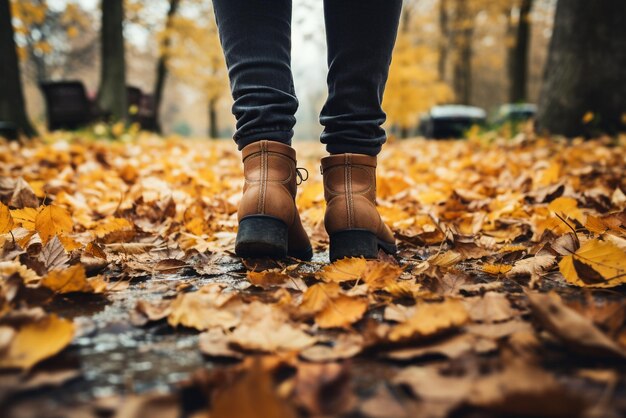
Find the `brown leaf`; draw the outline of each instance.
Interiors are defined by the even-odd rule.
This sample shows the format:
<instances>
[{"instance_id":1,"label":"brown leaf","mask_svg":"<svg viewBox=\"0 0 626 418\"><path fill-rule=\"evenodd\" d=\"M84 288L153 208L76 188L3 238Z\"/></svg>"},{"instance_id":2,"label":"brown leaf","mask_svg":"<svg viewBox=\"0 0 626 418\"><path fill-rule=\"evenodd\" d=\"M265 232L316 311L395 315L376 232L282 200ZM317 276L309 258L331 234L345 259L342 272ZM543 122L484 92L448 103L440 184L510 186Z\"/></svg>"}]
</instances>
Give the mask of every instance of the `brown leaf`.
<instances>
[{"instance_id":1,"label":"brown leaf","mask_svg":"<svg viewBox=\"0 0 626 418\"><path fill-rule=\"evenodd\" d=\"M353 357L360 353L364 347L364 338L359 334L345 333L341 333L330 341L325 344L319 343L303 350L300 354L301 357L309 361L316 362L336 361Z\"/></svg>"},{"instance_id":2,"label":"brown leaf","mask_svg":"<svg viewBox=\"0 0 626 418\"><path fill-rule=\"evenodd\" d=\"M28 207L35 208L39 206L39 201L34 192L28 183L21 177L17 179L15 185L15 189L8 205L19 209Z\"/></svg>"},{"instance_id":3,"label":"brown leaf","mask_svg":"<svg viewBox=\"0 0 626 418\"><path fill-rule=\"evenodd\" d=\"M613 341L599 330L591 321L585 318L572 309L564 305L560 298L554 294L527 293L533 315L544 328L565 344L567 348L585 354L593 354L603 356L626 357L626 352Z\"/></svg>"},{"instance_id":4,"label":"brown leaf","mask_svg":"<svg viewBox=\"0 0 626 418\"><path fill-rule=\"evenodd\" d=\"M258 359L238 380L216 393L212 402L211 418L232 418L236 417L257 418L297 418L295 410L287 401L279 396L273 382L269 371L265 370Z\"/></svg>"},{"instance_id":5,"label":"brown leaf","mask_svg":"<svg viewBox=\"0 0 626 418\"><path fill-rule=\"evenodd\" d=\"M286 313L273 305L268 305L258 302L252 302L242 313L242 323L234 330L229 339L231 343L247 350L267 352L286 351L299 351L314 344L316 339L304 332L300 326L291 323Z\"/></svg>"},{"instance_id":6,"label":"brown leaf","mask_svg":"<svg viewBox=\"0 0 626 418\"><path fill-rule=\"evenodd\" d=\"M182 325L200 330L206 330L215 327L220 327L226 330L238 325L241 319L236 313L226 309L221 309L231 300L236 297L236 293L227 293L223 291L223 286L218 284L209 284L194 292L179 295L171 304L171 312L168 316L168 323L172 326Z\"/></svg>"},{"instance_id":7,"label":"brown leaf","mask_svg":"<svg viewBox=\"0 0 626 418\"><path fill-rule=\"evenodd\" d=\"M214 328L199 335L199 348L202 353L211 357L226 358L241 359L245 356L243 354L230 348L229 343L229 338L221 328Z\"/></svg>"},{"instance_id":8,"label":"brown leaf","mask_svg":"<svg viewBox=\"0 0 626 418\"><path fill-rule=\"evenodd\" d=\"M472 321L489 323L505 321L511 319L514 314L510 303L504 294L496 292L487 292L481 297L472 297L463 299L463 302L467 310Z\"/></svg>"},{"instance_id":9,"label":"brown leaf","mask_svg":"<svg viewBox=\"0 0 626 418\"><path fill-rule=\"evenodd\" d=\"M67 265L70 259L66 252L61 242L56 235L42 249L38 258L43 263L47 270L59 270L67 268Z\"/></svg>"},{"instance_id":10,"label":"brown leaf","mask_svg":"<svg viewBox=\"0 0 626 418\"><path fill-rule=\"evenodd\" d=\"M309 364L303 363L298 366L295 381L295 401L313 416L338 416L349 412L354 406L356 400L352 392L350 372L346 364L333 363L317 364Z\"/></svg>"}]
</instances>

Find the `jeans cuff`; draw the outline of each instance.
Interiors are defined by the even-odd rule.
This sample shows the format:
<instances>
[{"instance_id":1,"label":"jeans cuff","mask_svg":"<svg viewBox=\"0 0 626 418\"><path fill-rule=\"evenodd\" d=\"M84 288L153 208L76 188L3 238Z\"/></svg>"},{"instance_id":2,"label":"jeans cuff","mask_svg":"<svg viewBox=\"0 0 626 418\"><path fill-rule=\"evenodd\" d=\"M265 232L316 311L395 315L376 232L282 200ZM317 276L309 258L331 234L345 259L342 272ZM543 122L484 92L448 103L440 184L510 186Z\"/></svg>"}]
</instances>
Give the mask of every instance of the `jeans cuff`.
<instances>
[{"instance_id":1,"label":"jeans cuff","mask_svg":"<svg viewBox=\"0 0 626 418\"><path fill-rule=\"evenodd\" d=\"M246 134L244 137L234 138L240 152L245 146L263 140L269 140L283 143L287 145L291 146L293 135L293 130L288 131L280 130L272 130L270 131L255 132L250 134Z\"/></svg>"}]
</instances>

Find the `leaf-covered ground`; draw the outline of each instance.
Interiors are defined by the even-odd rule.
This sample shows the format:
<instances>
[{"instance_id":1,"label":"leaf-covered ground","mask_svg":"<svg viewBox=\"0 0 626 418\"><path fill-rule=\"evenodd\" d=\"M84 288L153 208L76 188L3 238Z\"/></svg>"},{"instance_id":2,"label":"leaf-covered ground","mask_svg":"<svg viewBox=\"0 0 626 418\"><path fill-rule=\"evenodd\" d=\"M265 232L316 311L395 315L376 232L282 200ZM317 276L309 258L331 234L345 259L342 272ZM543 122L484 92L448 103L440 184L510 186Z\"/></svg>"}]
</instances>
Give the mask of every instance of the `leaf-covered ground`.
<instances>
[{"instance_id":1,"label":"leaf-covered ground","mask_svg":"<svg viewBox=\"0 0 626 418\"><path fill-rule=\"evenodd\" d=\"M626 177L626 137L569 141L520 135L512 139L479 138L467 141L397 141L387 145L380 159L378 189L380 211L394 230L401 251L396 259L383 255L379 260L345 259L329 265L323 224L324 202L318 162L324 151L317 143L298 143L299 165L306 167L311 177L299 188L298 205L317 252L312 262L239 260L231 254L236 230L236 209L242 186L241 160L231 141L194 141L145 135L120 141L93 141L88 134L57 134L35 144L0 143L0 409L5 417L153 417L282 417L313 416L379 417L479 417L508 416L617 417L626 415Z\"/></svg>"}]
</instances>

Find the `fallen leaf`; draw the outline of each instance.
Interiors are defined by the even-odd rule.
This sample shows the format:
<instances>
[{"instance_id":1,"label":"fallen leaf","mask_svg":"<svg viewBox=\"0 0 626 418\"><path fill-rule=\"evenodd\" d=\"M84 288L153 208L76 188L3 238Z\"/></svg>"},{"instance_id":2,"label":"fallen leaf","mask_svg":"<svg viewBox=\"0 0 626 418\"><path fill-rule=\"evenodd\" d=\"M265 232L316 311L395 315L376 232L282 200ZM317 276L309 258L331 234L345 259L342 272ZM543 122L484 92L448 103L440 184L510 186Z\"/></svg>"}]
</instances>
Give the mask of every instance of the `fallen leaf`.
<instances>
[{"instance_id":1,"label":"fallen leaf","mask_svg":"<svg viewBox=\"0 0 626 418\"><path fill-rule=\"evenodd\" d=\"M504 294L496 292L488 292L481 296L465 298L463 302L472 321L489 323L506 321L512 318L514 314L510 303Z\"/></svg>"},{"instance_id":2,"label":"fallen leaf","mask_svg":"<svg viewBox=\"0 0 626 418\"><path fill-rule=\"evenodd\" d=\"M247 350L266 352L287 351L299 351L314 344L316 339L304 332L300 326L290 322L286 313L272 305L268 305L258 302L253 302L247 306L242 315L242 323L231 333L229 342Z\"/></svg>"},{"instance_id":3,"label":"fallen leaf","mask_svg":"<svg viewBox=\"0 0 626 418\"><path fill-rule=\"evenodd\" d=\"M0 202L0 234L6 233L12 230L15 224L11 214L11 212L7 206Z\"/></svg>"},{"instance_id":4,"label":"fallen leaf","mask_svg":"<svg viewBox=\"0 0 626 418\"><path fill-rule=\"evenodd\" d=\"M345 295L339 295L328 302L324 308L315 315L315 320L316 324L323 328L347 327L362 318L368 307L368 301L365 299L352 297Z\"/></svg>"},{"instance_id":5,"label":"fallen leaf","mask_svg":"<svg viewBox=\"0 0 626 418\"><path fill-rule=\"evenodd\" d=\"M68 320L60 318L54 314L51 314L34 322L28 323L19 328L16 332L10 344L6 350L0 354L0 368L12 368L29 369L39 362L58 353L72 341L74 333L74 326L72 322Z\"/></svg>"},{"instance_id":6,"label":"fallen leaf","mask_svg":"<svg viewBox=\"0 0 626 418\"><path fill-rule=\"evenodd\" d=\"M31 231L35 231L35 222L38 212L37 208L31 208L27 207L27 208L11 210L12 217L16 224L22 227Z\"/></svg>"},{"instance_id":7,"label":"fallen leaf","mask_svg":"<svg viewBox=\"0 0 626 418\"><path fill-rule=\"evenodd\" d=\"M241 359L245 356L243 354L230 348L229 343L229 338L221 328L214 328L199 335L199 348L202 353L211 357L226 358Z\"/></svg>"},{"instance_id":8,"label":"fallen leaf","mask_svg":"<svg viewBox=\"0 0 626 418\"><path fill-rule=\"evenodd\" d=\"M589 320L579 314L574 310L564 305L558 296L554 294L527 293L533 315L545 329L564 343L566 348L585 354L594 354L599 356L626 357L626 352L602 332Z\"/></svg>"},{"instance_id":9,"label":"fallen leaf","mask_svg":"<svg viewBox=\"0 0 626 418\"><path fill-rule=\"evenodd\" d=\"M54 235L59 235L66 234L72 231L73 227L73 224L70 216L66 210L57 206L52 205L48 206L45 206L37 215L35 219L35 228L45 245Z\"/></svg>"},{"instance_id":10,"label":"fallen leaf","mask_svg":"<svg viewBox=\"0 0 626 418\"><path fill-rule=\"evenodd\" d=\"M368 267L367 262L364 258L344 258L324 267L317 273L317 277L321 280L328 282L341 283L347 281L353 281L362 278Z\"/></svg>"},{"instance_id":11,"label":"fallen leaf","mask_svg":"<svg viewBox=\"0 0 626 418\"><path fill-rule=\"evenodd\" d=\"M64 247L58 237L54 236L42 249L39 258L43 263L47 270L61 269L65 269L71 258L67 254Z\"/></svg>"},{"instance_id":12,"label":"fallen leaf","mask_svg":"<svg viewBox=\"0 0 626 418\"><path fill-rule=\"evenodd\" d=\"M302 301L299 307L299 312L305 315L312 315L324 309L329 304L331 300L339 296L341 292L341 287L336 283L333 282L329 283L318 283L308 288L303 295Z\"/></svg>"},{"instance_id":13,"label":"fallen leaf","mask_svg":"<svg viewBox=\"0 0 626 418\"><path fill-rule=\"evenodd\" d=\"M481 268L484 273L495 275L499 275L508 273L511 270L513 266L504 264L483 264Z\"/></svg>"},{"instance_id":14,"label":"fallen leaf","mask_svg":"<svg viewBox=\"0 0 626 418\"><path fill-rule=\"evenodd\" d=\"M577 286L586 287L604 287L602 288L614 287L626 283L626 253L611 242L595 240L586 241L574 254L563 257L559 264L560 271L568 282Z\"/></svg>"},{"instance_id":15,"label":"fallen leaf","mask_svg":"<svg viewBox=\"0 0 626 418\"><path fill-rule=\"evenodd\" d=\"M9 203L10 206L16 208L24 208L29 207L34 208L39 205L39 201L30 185L21 177L16 180L15 187L13 194Z\"/></svg>"},{"instance_id":16,"label":"fallen leaf","mask_svg":"<svg viewBox=\"0 0 626 418\"><path fill-rule=\"evenodd\" d=\"M417 306L414 314L409 320L392 328L389 335L389 339L394 342L433 335L443 331L464 325L469 319L468 313L461 302L456 300L448 299L441 303L421 303Z\"/></svg>"},{"instance_id":17,"label":"fallen leaf","mask_svg":"<svg viewBox=\"0 0 626 418\"><path fill-rule=\"evenodd\" d=\"M225 330L227 330L238 325L241 319L236 313L226 309L221 309L237 295L234 293L223 292L223 286L218 284L209 284L194 292L179 295L171 304L171 311L168 316L168 323L174 327L181 325L202 330L206 330L215 327L220 327Z\"/></svg>"},{"instance_id":18,"label":"fallen leaf","mask_svg":"<svg viewBox=\"0 0 626 418\"><path fill-rule=\"evenodd\" d=\"M354 406L356 399L352 391L350 371L346 364L333 363L309 364L304 363L298 366L295 381L294 395L296 403L301 406L312 416L339 416L349 412Z\"/></svg>"},{"instance_id":19,"label":"fallen leaf","mask_svg":"<svg viewBox=\"0 0 626 418\"><path fill-rule=\"evenodd\" d=\"M278 395L269 371L265 370L257 359L248 370L233 383L218 391L212 401L211 418L232 418L236 417L257 418L296 418L297 415L292 405Z\"/></svg>"},{"instance_id":20,"label":"fallen leaf","mask_svg":"<svg viewBox=\"0 0 626 418\"><path fill-rule=\"evenodd\" d=\"M548 206L549 210L553 212L560 215L565 219L573 219L578 221L581 225L585 224L586 217L578 208L578 204L576 200L570 197L559 197L551 202Z\"/></svg>"},{"instance_id":21,"label":"fallen leaf","mask_svg":"<svg viewBox=\"0 0 626 418\"><path fill-rule=\"evenodd\" d=\"M107 285L105 283L103 287L101 282L93 279L87 279L85 269L80 263L62 270L52 270L41 280L41 285L48 288L53 291L62 294L75 292L92 293L101 293Z\"/></svg>"},{"instance_id":22,"label":"fallen leaf","mask_svg":"<svg viewBox=\"0 0 626 418\"><path fill-rule=\"evenodd\" d=\"M287 281L291 280L290 276L283 271L279 269L273 269L259 272L251 271L247 271L247 277L251 284L264 288L283 285Z\"/></svg>"},{"instance_id":23,"label":"fallen leaf","mask_svg":"<svg viewBox=\"0 0 626 418\"><path fill-rule=\"evenodd\" d=\"M499 413L505 416L515 415L528 417L533 416L568 417L579 416L585 408L586 403L583 398L570 393L558 383L553 375L536 366L529 364L518 358L507 359L505 370L478 379L473 383L466 400L468 404Z\"/></svg>"},{"instance_id":24,"label":"fallen leaf","mask_svg":"<svg viewBox=\"0 0 626 418\"><path fill-rule=\"evenodd\" d=\"M308 361L317 362L335 361L354 357L362 351L364 347L364 339L360 334L346 333L342 333L324 344L322 342L307 348L300 352L300 356Z\"/></svg>"}]
</instances>

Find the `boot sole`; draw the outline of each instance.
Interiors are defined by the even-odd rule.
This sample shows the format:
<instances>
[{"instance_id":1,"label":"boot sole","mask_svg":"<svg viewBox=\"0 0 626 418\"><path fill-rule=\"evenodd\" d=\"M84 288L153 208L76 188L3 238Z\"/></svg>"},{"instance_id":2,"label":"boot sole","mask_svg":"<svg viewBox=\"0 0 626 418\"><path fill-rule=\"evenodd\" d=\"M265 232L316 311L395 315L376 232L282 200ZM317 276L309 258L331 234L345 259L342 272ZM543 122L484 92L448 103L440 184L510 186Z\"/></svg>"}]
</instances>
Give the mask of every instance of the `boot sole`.
<instances>
[{"instance_id":1,"label":"boot sole","mask_svg":"<svg viewBox=\"0 0 626 418\"><path fill-rule=\"evenodd\" d=\"M262 258L266 257L279 259L288 256L303 260L310 260L312 257L312 248L298 252L288 252L288 227L283 221L275 217L264 215L251 215L241 219L238 229L235 246L235 252L237 256L244 258Z\"/></svg>"},{"instance_id":2,"label":"boot sole","mask_svg":"<svg viewBox=\"0 0 626 418\"><path fill-rule=\"evenodd\" d=\"M364 229L351 229L336 232L330 235L330 242L329 257L331 262L348 257L362 257L368 259L374 259L378 258L378 251L380 249L389 254L394 254L398 251L395 244L388 243L381 240L371 231Z\"/></svg>"}]
</instances>

